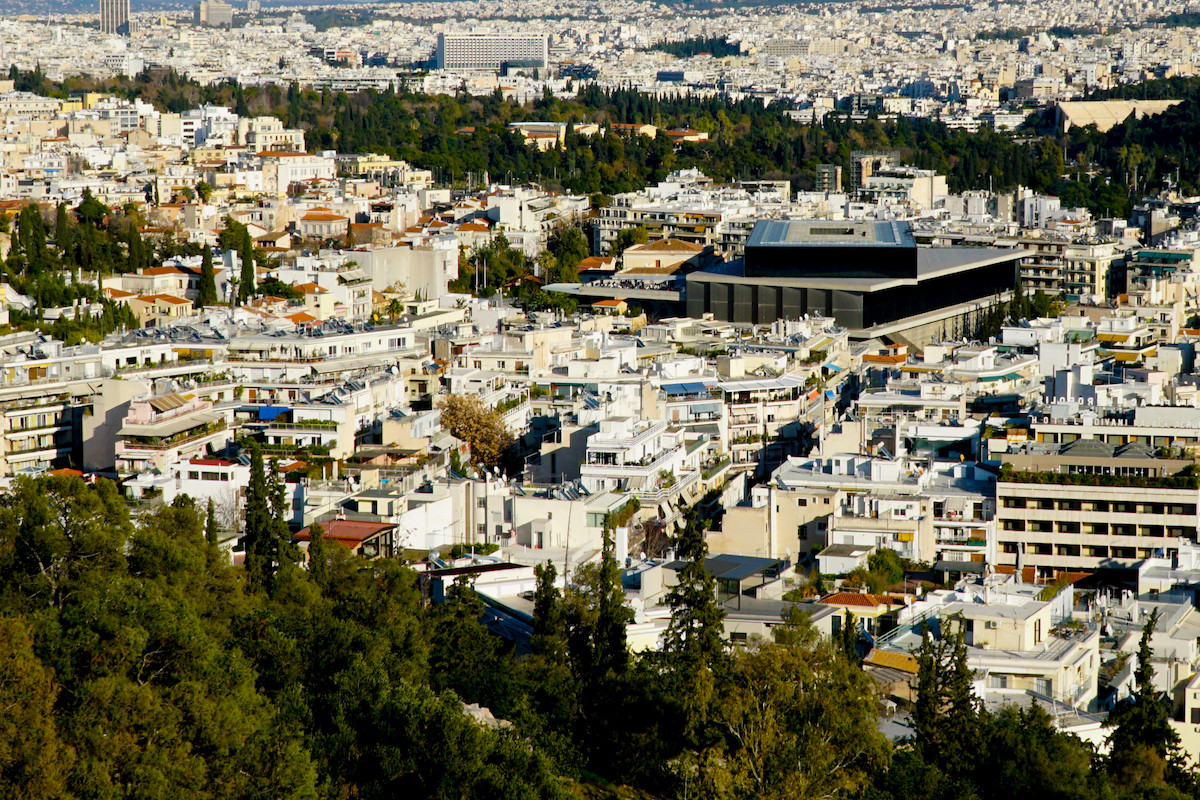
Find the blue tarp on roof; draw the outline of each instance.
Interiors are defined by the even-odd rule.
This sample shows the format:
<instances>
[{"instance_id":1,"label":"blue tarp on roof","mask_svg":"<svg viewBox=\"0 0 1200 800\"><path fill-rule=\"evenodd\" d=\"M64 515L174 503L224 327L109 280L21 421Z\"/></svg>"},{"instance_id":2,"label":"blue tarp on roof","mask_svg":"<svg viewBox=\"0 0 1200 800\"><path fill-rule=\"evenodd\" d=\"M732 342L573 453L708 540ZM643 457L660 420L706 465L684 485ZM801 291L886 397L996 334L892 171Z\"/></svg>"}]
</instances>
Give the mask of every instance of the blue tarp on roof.
<instances>
[{"instance_id":1,"label":"blue tarp on roof","mask_svg":"<svg viewBox=\"0 0 1200 800\"><path fill-rule=\"evenodd\" d=\"M284 414L288 413L291 409L285 406L263 406L258 409L259 420L271 421Z\"/></svg>"}]
</instances>

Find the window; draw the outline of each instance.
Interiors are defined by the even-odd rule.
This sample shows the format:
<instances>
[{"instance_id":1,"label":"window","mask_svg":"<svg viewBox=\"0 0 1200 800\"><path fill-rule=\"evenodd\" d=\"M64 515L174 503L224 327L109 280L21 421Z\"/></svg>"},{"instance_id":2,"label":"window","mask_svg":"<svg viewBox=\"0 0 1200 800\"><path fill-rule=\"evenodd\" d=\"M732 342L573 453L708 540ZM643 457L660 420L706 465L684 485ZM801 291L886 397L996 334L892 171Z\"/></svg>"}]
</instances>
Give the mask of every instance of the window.
<instances>
[{"instance_id":1,"label":"window","mask_svg":"<svg viewBox=\"0 0 1200 800\"><path fill-rule=\"evenodd\" d=\"M991 674L988 679L988 684L989 688L1007 689L1009 685L1009 676L1001 674Z\"/></svg>"},{"instance_id":2,"label":"window","mask_svg":"<svg viewBox=\"0 0 1200 800\"><path fill-rule=\"evenodd\" d=\"M797 499L797 507L807 507L808 503L808 500L804 498L799 498L801 499Z\"/></svg>"},{"instance_id":3,"label":"window","mask_svg":"<svg viewBox=\"0 0 1200 800\"><path fill-rule=\"evenodd\" d=\"M202 473L202 479L205 481L215 481L219 480L219 474L216 472L209 472L207 471Z\"/></svg>"},{"instance_id":4,"label":"window","mask_svg":"<svg viewBox=\"0 0 1200 800\"><path fill-rule=\"evenodd\" d=\"M482 509L486 508L486 499L482 498L477 499L477 508Z\"/></svg>"},{"instance_id":5,"label":"window","mask_svg":"<svg viewBox=\"0 0 1200 800\"><path fill-rule=\"evenodd\" d=\"M1034 622L1034 644L1040 644L1042 640L1041 625L1041 620L1037 618Z\"/></svg>"},{"instance_id":6,"label":"window","mask_svg":"<svg viewBox=\"0 0 1200 800\"><path fill-rule=\"evenodd\" d=\"M477 530L478 534L482 536L486 536L486 524L482 523L477 525Z\"/></svg>"},{"instance_id":7,"label":"window","mask_svg":"<svg viewBox=\"0 0 1200 800\"><path fill-rule=\"evenodd\" d=\"M199 480L199 471L188 471L188 480Z\"/></svg>"},{"instance_id":8,"label":"window","mask_svg":"<svg viewBox=\"0 0 1200 800\"><path fill-rule=\"evenodd\" d=\"M797 531L798 539L802 541L807 540L808 536L807 527L806 525L799 525Z\"/></svg>"}]
</instances>

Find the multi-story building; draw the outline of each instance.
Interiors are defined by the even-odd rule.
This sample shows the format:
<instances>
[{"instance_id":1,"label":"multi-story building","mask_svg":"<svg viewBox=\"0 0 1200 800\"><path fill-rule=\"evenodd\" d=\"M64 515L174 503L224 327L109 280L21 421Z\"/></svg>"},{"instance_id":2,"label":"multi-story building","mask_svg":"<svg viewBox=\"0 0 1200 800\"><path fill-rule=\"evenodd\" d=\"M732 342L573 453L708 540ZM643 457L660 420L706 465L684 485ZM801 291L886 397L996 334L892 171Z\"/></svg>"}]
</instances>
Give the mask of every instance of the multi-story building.
<instances>
[{"instance_id":1,"label":"multi-story building","mask_svg":"<svg viewBox=\"0 0 1200 800\"><path fill-rule=\"evenodd\" d=\"M597 431L588 438L584 463L580 466L580 480L587 490L593 492L614 490L653 495L660 490L697 481L700 477L698 448L687 443L683 431L670 427L666 421L640 420L631 417L601 420Z\"/></svg>"},{"instance_id":2,"label":"multi-story building","mask_svg":"<svg viewBox=\"0 0 1200 800\"><path fill-rule=\"evenodd\" d=\"M1024 584L1002 584L990 577L982 585L961 587L972 596L972 601L960 602L961 593L936 592L900 612L900 625L878 637L876 647L896 653L911 653L919 647L927 627L943 638L951 629L962 632L966 643L968 668L982 679L981 693L988 702L1033 702L1046 708L1068 730L1077 726L1099 737L1101 719L1083 712L1098 695L1100 626L1075 620L1071 616L1072 593L1069 588L1049 601L1039 599L1040 586Z\"/></svg>"},{"instance_id":3,"label":"multi-story building","mask_svg":"<svg viewBox=\"0 0 1200 800\"><path fill-rule=\"evenodd\" d=\"M225 414L214 410L211 401L189 398L173 393L133 401L119 433L115 451L117 474L129 476L152 470L167 472L169 465L195 457L204 457L214 450L222 449L233 438Z\"/></svg>"},{"instance_id":4,"label":"multi-story building","mask_svg":"<svg viewBox=\"0 0 1200 800\"><path fill-rule=\"evenodd\" d=\"M231 27L233 23L233 6L223 0L200 0L195 11L195 20L197 24L210 27Z\"/></svg>"},{"instance_id":5,"label":"multi-story building","mask_svg":"<svg viewBox=\"0 0 1200 800\"><path fill-rule=\"evenodd\" d=\"M548 39L543 35L509 33L504 34L488 33L439 33L435 58L436 69L461 70L484 70L497 71L512 67L545 69L548 65Z\"/></svg>"},{"instance_id":6,"label":"multi-story building","mask_svg":"<svg viewBox=\"0 0 1200 800\"><path fill-rule=\"evenodd\" d=\"M1115 295L1122 287L1118 286L1123 248L1117 241L1112 240L1056 235L1038 230L996 240L996 246L1015 248L1026 252L1020 263L1021 280L1027 291L1040 290L1052 296L1062 293L1071 301L1099 301Z\"/></svg>"},{"instance_id":7,"label":"multi-story building","mask_svg":"<svg viewBox=\"0 0 1200 800\"><path fill-rule=\"evenodd\" d=\"M1000 564L1034 567L1039 576L1050 577L1061 571L1118 566L1133 567L1138 561L1158 556L1170 557L1184 541L1197 540L1197 503L1200 498L1196 479L1172 476L1181 463L1154 458L1142 448L1124 459L1120 450L1110 458L1096 457L1085 465L1062 459L1058 465L1060 471L1032 472L1004 469L997 484L997 559Z\"/></svg>"},{"instance_id":8,"label":"multi-story building","mask_svg":"<svg viewBox=\"0 0 1200 800\"><path fill-rule=\"evenodd\" d=\"M100 30L103 34L128 36L131 32L130 9L130 0L100 0Z\"/></svg>"}]
</instances>

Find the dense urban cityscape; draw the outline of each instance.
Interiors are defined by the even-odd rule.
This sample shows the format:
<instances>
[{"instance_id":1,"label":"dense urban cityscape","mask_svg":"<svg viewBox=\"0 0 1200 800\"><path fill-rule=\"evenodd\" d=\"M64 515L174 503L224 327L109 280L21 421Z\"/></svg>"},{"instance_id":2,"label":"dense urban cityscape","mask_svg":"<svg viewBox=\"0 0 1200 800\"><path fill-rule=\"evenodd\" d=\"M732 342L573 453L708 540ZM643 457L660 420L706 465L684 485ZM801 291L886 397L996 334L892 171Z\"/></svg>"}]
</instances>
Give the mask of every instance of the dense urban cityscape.
<instances>
[{"instance_id":1,"label":"dense urban cityscape","mask_svg":"<svg viewBox=\"0 0 1200 800\"><path fill-rule=\"evenodd\" d=\"M1200 2L723 2L719 0L290 4L254 0L130 5L130 0L14 1L0 10L0 794L26 798L507 798L961 800L1200 798Z\"/></svg>"}]
</instances>

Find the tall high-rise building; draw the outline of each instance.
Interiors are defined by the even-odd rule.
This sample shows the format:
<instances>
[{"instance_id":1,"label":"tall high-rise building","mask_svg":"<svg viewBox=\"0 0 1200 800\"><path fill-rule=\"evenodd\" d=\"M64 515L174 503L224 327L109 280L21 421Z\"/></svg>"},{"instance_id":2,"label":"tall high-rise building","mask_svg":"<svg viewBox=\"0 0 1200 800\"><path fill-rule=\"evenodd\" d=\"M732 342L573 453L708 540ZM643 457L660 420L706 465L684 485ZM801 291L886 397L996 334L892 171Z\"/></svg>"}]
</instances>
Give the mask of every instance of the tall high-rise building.
<instances>
[{"instance_id":1,"label":"tall high-rise building","mask_svg":"<svg viewBox=\"0 0 1200 800\"><path fill-rule=\"evenodd\" d=\"M502 70L509 67L546 68L548 64L548 41L545 35L513 34L457 33L440 33L434 62L437 69L479 70Z\"/></svg>"},{"instance_id":2,"label":"tall high-rise building","mask_svg":"<svg viewBox=\"0 0 1200 800\"><path fill-rule=\"evenodd\" d=\"M197 24L212 27L232 27L233 21L233 6L223 0L200 0L195 11L195 20Z\"/></svg>"},{"instance_id":3,"label":"tall high-rise building","mask_svg":"<svg viewBox=\"0 0 1200 800\"><path fill-rule=\"evenodd\" d=\"M127 36L131 33L130 12L130 0L100 0L100 29L102 33Z\"/></svg>"}]
</instances>

